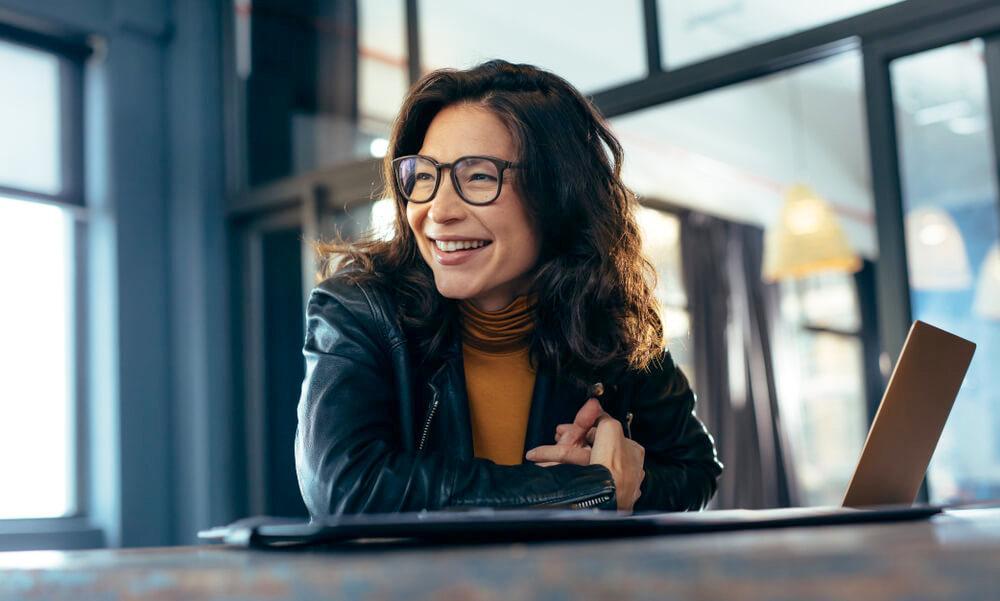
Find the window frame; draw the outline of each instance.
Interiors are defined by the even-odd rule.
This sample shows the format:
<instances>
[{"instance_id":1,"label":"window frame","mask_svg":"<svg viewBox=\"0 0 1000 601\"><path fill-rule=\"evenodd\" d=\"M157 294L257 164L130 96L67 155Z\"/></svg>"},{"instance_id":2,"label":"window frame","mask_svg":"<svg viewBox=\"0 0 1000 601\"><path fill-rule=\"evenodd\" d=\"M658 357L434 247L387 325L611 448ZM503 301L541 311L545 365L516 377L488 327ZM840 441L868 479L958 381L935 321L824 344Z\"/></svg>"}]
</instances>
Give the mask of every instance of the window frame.
<instances>
[{"instance_id":1,"label":"window frame","mask_svg":"<svg viewBox=\"0 0 1000 601\"><path fill-rule=\"evenodd\" d=\"M85 201L84 158L84 83L85 63L91 51L82 38L49 36L0 22L0 41L44 52L55 57L59 63L60 161L62 189L54 194L0 185L0 195L19 200L58 207L64 210L69 220L71 287L74 297L70 304L72 325L70 378L73 382L71 403L74 459L70 464L70 485L72 489L73 510L65 516L0 519L0 551L35 549L73 549L105 546L105 533L91 523L88 499L90 490L88 425L89 421L88 375L90 366L87 360L89 335L86 317L88 313L88 212Z\"/></svg>"}]
</instances>

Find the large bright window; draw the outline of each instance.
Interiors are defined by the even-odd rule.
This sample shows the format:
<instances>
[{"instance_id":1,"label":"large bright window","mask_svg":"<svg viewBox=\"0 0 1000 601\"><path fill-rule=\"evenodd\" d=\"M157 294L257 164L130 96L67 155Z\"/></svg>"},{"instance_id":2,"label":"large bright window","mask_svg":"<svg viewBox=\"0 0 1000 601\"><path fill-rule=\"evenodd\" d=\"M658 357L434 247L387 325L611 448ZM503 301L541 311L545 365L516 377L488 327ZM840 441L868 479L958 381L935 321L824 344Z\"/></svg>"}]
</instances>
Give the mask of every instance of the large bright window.
<instances>
[{"instance_id":1,"label":"large bright window","mask_svg":"<svg viewBox=\"0 0 1000 601\"><path fill-rule=\"evenodd\" d=\"M0 496L0 518L51 517L64 515L74 511L72 484L73 444L72 312L73 294L70 269L71 223L62 209L0 197L0 272L4 285L0 300L0 404L0 478L4 491Z\"/></svg>"},{"instance_id":2,"label":"large bright window","mask_svg":"<svg viewBox=\"0 0 1000 601\"><path fill-rule=\"evenodd\" d=\"M0 180L0 391L0 519L58 517L77 512L75 479L76 451L75 428L76 376L74 220L71 212L57 205L68 184L64 180L65 139L63 117L63 58L43 51L0 41Z\"/></svg>"}]
</instances>

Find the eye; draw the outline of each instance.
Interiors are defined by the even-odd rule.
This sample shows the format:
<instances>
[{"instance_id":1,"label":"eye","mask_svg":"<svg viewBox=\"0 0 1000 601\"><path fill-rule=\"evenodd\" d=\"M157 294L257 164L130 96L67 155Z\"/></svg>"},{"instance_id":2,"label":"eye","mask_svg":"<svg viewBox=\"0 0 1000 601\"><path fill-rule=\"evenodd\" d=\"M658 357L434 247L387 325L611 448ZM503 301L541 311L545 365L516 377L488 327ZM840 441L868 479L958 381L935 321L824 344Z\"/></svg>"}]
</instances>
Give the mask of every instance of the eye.
<instances>
[{"instance_id":1,"label":"eye","mask_svg":"<svg viewBox=\"0 0 1000 601\"><path fill-rule=\"evenodd\" d=\"M415 179L418 181L431 181L434 179L434 175L431 173L423 172L415 174Z\"/></svg>"},{"instance_id":2,"label":"eye","mask_svg":"<svg viewBox=\"0 0 1000 601\"><path fill-rule=\"evenodd\" d=\"M469 181L496 181L495 175L488 173L482 173L474 173L469 175L468 178Z\"/></svg>"}]
</instances>

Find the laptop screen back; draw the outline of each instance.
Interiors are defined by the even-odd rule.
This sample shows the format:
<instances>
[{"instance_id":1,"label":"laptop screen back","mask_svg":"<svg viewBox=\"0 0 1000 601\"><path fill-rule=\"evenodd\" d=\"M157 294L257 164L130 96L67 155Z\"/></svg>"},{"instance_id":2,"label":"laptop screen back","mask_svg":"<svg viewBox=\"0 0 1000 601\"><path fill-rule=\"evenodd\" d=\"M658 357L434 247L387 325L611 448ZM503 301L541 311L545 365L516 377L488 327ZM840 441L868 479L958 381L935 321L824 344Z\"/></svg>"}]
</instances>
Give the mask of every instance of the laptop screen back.
<instances>
[{"instance_id":1,"label":"laptop screen back","mask_svg":"<svg viewBox=\"0 0 1000 601\"><path fill-rule=\"evenodd\" d=\"M844 507L911 504L915 499L931 458L974 353L974 343L917 320L911 328L876 415L843 502Z\"/></svg>"}]
</instances>

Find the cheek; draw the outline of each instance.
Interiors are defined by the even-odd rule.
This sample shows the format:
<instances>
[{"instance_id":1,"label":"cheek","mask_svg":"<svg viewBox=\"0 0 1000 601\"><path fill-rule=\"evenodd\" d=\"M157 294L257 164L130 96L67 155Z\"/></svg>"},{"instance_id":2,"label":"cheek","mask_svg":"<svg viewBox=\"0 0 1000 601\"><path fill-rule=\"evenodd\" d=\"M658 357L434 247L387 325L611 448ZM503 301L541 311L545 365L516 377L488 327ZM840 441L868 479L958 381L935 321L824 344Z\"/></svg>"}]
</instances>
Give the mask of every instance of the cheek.
<instances>
[{"instance_id":1,"label":"cheek","mask_svg":"<svg viewBox=\"0 0 1000 601\"><path fill-rule=\"evenodd\" d=\"M405 211L406 222L415 235L419 233L419 220L418 218L419 208L415 208L413 204L407 204Z\"/></svg>"},{"instance_id":2,"label":"cheek","mask_svg":"<svg viewBox=\"0 0 1000 601\"><path fill-rule=\"evenodd\" d=\"M509 243L507 251L512 267L516 266L518 271L531 268L535 264L540 253L540 236L536 229L532 227L523 211L518 211L516 215L512 215L507 229Z\"/></svg>"},{"instance_id":3,"label":"cheek","mask_svg":"<svg viewBox=\"0 0 1000 601\"><path fill-rule=\"evenodd\" d=\"M426 211L418 205L407 204L405 213L407 224L414 237L417 248L419 252L426 262L430 263L429 250L425 245L426 241L422 234L422 225Z\"/></svg>"},{"instance_id":4,"label":"cheek","mask_svg":"<svg viewBox=\"0 0 1000 601\"><path fill-rule=\"evenodd\" d=\"M422 246L425 241L422 231L425 218L427 212L425 208L418 205L409 204L406 208L406 220L409 227L416 240L418 246Z\"/></svg>"}]
</instances>

